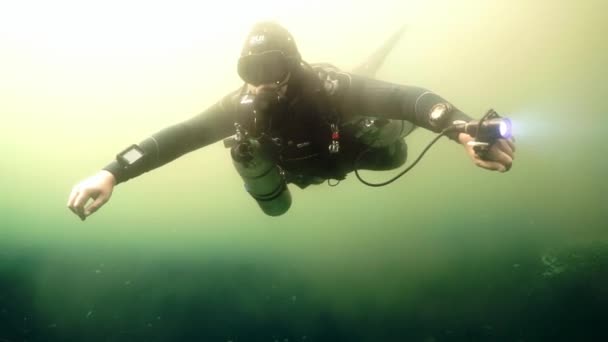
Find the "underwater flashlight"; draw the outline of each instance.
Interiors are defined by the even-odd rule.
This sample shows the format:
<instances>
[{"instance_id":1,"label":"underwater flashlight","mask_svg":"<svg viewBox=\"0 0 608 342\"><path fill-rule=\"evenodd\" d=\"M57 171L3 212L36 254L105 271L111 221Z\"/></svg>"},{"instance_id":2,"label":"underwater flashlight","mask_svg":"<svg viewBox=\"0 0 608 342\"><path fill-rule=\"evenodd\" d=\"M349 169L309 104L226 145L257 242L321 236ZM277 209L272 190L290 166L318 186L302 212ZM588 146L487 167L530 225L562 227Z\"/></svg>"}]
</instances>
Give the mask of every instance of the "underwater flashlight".
<instances>
[{"instance_id":1,"label":"underwater flashlight","mask_svg":"<svg viewBox=\"0 0 608 342\"><path fill-rule=\"evenodd\" d=\"M465 133L473 137L473 141L468 142L468 145L472 146L475 152L480 158L485 159L490 146L495 143L497 139L508 139L512 138L512 122L507 118L502 118L495 110L491 109L479 120L474 120L467 122L459 120L453 122L452 125L445 129L426 146L414 162L394 177L386 181L378 183L371 183L366 181L360 176L358 168L358 163L361 158L369 149L359 154L354 163L354 171L357 178L364 184L373 187L379 187L387 185L393 182L411 170L422 158L431 147L442 137L451 132ZM449 106L443 105L433 109L429 116L429 123L440 122L449 112Z\"/></svg>"},{"instance_id":2,"label":"underwater flashlight","mask_svg":"<svg viewBox=\"0 0 608 342\"><path fill-rule=\"evenodd\" d=\"M497 112L491 109L479 120L473 120L468 122L460 121L455 121L451 127L448 130L460 133L465 133L473 137L475 140L468 143L472 145L476 153L483 158L492 144L499 139L510 139L512 136L512 122L507 118L502 118Z\"/></svg>"},{"instance_id":3,"label":"underwater flashlight","mask_svg":"<svg viewBox=\"0 0 608 342\"><path fill-rule=\"evenodd\" d=\"M468 122L460 121L455 121L453 128L456 131L468 134L475 138L480 142L492 142L498 139L509 139L512 135L512 125L510 119L501 117L493 110L489 110L481 120L473 120Z\"/></svg>"},{"instance_id":4,"label":"underwater flashlight","mask_svg":"<svg viewBox=\"0 0 608 342\"><path fill-rule=\"evenodd\" d=\"M512 136L512 126L511 121L507 118L505 118L500 120L499 133L502 138L507 139L511 138Z\"/></svg>"}]
</instances>

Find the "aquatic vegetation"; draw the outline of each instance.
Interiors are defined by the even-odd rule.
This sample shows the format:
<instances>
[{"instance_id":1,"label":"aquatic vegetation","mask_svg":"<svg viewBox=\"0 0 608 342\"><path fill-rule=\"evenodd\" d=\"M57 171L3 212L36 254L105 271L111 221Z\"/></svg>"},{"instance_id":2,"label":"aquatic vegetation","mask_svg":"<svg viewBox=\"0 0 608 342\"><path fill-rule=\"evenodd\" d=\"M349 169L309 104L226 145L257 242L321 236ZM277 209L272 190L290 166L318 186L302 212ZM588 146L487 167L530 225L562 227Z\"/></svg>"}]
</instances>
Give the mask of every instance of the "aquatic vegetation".
<instances>
[{"instance_id":1,"label":"aquatic vegetation","mask_svg":"<svg viewBox=\"0 0 608 342\"><path fill-rule=\"evenodd\" d=\"M562 273L566 270L566 266L560 263L555 255L549 253L541 255L541 259L542 263L548 268L542 273L543 276L548 277L552 277Z\"/></svg>"}]
</instances>

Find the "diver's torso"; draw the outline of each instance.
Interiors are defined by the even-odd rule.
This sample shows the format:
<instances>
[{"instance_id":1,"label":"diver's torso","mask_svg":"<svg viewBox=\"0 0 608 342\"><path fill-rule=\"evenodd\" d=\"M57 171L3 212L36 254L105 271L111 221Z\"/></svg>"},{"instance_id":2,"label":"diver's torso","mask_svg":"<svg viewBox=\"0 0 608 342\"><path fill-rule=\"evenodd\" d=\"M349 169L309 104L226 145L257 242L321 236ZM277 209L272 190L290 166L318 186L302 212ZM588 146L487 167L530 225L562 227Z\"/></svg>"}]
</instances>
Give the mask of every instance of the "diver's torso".
<instances>
[{"instance_id":1,"label":"diver's torso","mask_svg":"<svg viewBox=\"0 0 608 342\"><path fill-rule=\"evenodd\" d=\"M276 162L285 171L288 182L293 183L301 187L305 187L311 184L318 184L328 179L334 179L341 180L354 169L355 160L361 152L369 147L362 134L367 129L363 124L363 120L344 122L345 115L340 110L338 93L328 93L317 71L310 70L302 75L300 81L292 90L292 95L288 96L286 105L272 122L269 132L277 146L277 153ZM336 153L329 152L333 141L337 141L339 149ZM338 138L332 129L332 125L338 128Z\"/></svg>"},{"instance_id":2,"label":"diver's torso","mask_svg":"<svg viewBox=\"0 0 608 342\"><path fill-rule=\"evenodd\" d=\"M279 138L281 145L278 155L277 163L286 173L289 181L302 185L308 182L320 182L330 178L342 179L344 175L340 172L338 156L329 152L329 147L332 141L332 131L331 126L333 118L329 112L334 109L323 105L316 97L322 94L305 92L291 102L288 107L280 126L273 129L273 135Z\"/></svg>"}]
</instances>

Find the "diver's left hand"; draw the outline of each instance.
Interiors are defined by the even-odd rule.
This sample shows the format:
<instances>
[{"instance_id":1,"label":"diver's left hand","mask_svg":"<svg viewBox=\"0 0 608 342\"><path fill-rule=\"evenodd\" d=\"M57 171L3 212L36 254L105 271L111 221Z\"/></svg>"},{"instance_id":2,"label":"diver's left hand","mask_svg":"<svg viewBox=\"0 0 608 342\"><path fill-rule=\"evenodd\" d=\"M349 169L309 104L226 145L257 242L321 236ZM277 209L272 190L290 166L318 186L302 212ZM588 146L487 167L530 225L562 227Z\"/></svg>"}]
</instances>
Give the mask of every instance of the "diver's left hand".
<instances>
[{"instance_id":1,"label":"diver's left hand","mask_svg":"<svg viewBox=\"0 0 608 342\"><path fill-rule=\"evenodd\" d=\"M473 147L467 143L475 139L469 135L464 133L460 133L458 139L461 144L465 147L467 153L475 164L477 166L485 169L503 172L510 170L514 159L515 146L512 139L499 139L492 145L490 147L484 159L480 158L473 149Z\"/></svg>"}]
</instances>

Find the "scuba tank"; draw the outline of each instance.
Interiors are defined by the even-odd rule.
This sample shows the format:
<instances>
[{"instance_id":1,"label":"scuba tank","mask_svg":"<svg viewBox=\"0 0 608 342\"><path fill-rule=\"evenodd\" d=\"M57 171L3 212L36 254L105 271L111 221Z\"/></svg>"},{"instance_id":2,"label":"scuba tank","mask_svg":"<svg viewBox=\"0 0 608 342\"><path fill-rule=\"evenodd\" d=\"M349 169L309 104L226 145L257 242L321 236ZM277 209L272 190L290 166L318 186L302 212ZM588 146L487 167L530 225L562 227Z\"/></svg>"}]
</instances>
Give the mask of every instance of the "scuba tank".
<instances>
[{"instance_id":1,"label":"scuba tank","mask_svg":"<svg viewBox=\"0 0 608 342\"><path fill-rule=\"evenodd\" d=\"M230 152L235 169L243 180L245 189L256 201L262 210L269 216L280 216L291 207L292 199L285 180L285 172L277 165L278 148L280 147L268 134L264 113L259 110L261 106L255 98L246 94L241 101L241 108L253 115L248 117L254 119L251 131L246 130L239 121L235 124L237 134L224 140L224 146L230 148Z\"/></svg>"}]
</instances>

